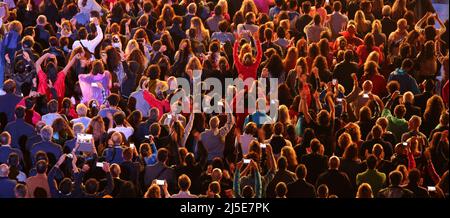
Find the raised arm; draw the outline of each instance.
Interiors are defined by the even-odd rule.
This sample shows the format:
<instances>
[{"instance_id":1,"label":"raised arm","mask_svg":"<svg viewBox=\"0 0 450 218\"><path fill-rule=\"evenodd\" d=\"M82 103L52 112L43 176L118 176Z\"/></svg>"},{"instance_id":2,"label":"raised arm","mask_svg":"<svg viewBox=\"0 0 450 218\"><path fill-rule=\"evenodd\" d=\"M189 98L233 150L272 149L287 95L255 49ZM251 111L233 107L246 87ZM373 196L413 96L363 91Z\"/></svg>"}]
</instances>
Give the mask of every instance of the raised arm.
<instances>
[{"instance_id":1,"label":"raised arm","mask_svg":"<svg viewBox=\"0 0 450 218\"><path fill-rule=\"evenodd\" d=\"M94 22L96 27L97 36L93 39L88 41L88 44L93 47L94 50L96 46L97 47L98 43L99 45L103 38L103 32L99 24L99 22L97 18L94 18Z\"/></svg>"},{"instance_id":2,"label":"raised arm","mask_svg":"<svg viewBox=\"0 0 450 218\"><path fill-rule=\"evenodd\" d=\"M189 120L185 128L184 135L182 141L182 145L184 148L187 141L189 135L192 129L193 125L193 123L195 115L196 114L192 113L189 118Z\"/></svg>"},{"instance_id":3,"label":"raised arm","mask_svg":"<svg viewBox=\"0 0 450 218\"><path fill-rule=\"evenodd\" d=\"M76 54L76 55L72 57L68 64L66 65L62 71L64 74L68 74L67 73L74 64L76 60L78 60L80 58L80 54Z\"/></svg>"},{"instance_id":4,"label":"raised arm","mask_svg":"<svg viewBox=\"0 0 450 218\"><path fill-rule=\"evenodd\" d=\"M433 15L429 12L427 12L416 24L414 28L417 32L422 32L424 29L422 27L424 23L428 18L431 15Z\"/></svg>"},{"instance_id":5,"label":"raised arm","mask_svg":"<svg viewBox=\"0 0 450 218\"><path fill-rule=\"evenodd\" d=\"M48 58L53 56L53 57L55 56L50 53L46 53L39 58L38 59L35 63L35 68L37 73L38 72L42 71L42 67L41 66L44 61Z\"/></svg>"}]
</instances>

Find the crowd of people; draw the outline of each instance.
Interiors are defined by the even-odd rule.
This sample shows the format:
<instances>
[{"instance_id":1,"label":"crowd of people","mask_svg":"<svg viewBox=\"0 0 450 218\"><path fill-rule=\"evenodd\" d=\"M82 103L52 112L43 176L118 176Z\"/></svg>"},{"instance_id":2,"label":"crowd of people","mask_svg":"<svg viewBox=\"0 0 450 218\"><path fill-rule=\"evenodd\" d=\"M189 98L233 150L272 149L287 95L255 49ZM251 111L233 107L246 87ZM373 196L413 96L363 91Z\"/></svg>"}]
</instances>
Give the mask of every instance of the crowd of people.
<instances>
[{"instance_id":1,"label":"crowd of people","mask_svg":"<svg viewBox=\"0 0 450 218\"><path fill-rule=\"evenodd\" d=\"M428 0L114 0L4 0L0 5L0 198L409 198L446 198L449 192L449 114L448 110L449 90L448 20L442 21ZM198 84L193 80L215 78L223 82L226 78L255 79L252 84L241 89L233 86L226 87L216 106L234 108L238 105L245 105L245 112L179 112L179 108L193 108L193 98L207 96L212 90L204 90L200 94L185 90L178 83L180 78L186 79L191 87ZM278 100L272 101L267 97L251 98L250 91L267 93L275 88L278 92ZM261 85L261 79L278 79L278 87L266 88ZM276 117L268 116L268 108L276 103L277 109ZM225 93L242 93L242 98L225 99ZM184 97L176 101L170 100L181 93Z\"/></svg>"}]
</instances>

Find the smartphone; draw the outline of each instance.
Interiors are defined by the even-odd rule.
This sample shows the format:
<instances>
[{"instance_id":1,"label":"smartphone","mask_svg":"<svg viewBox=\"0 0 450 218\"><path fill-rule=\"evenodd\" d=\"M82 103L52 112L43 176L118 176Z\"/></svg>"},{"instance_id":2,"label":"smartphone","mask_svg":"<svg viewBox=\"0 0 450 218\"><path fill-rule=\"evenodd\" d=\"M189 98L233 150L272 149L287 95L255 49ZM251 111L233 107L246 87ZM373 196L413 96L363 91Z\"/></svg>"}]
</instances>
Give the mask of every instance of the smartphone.
<instances>
[{"instance_id":1,"label":"smartphone","mask_svg":"<svg viewBox=\"0 0 450 218\"><path fill-rule=\"evenodd\" d=\"M91 86L94 87L99 87L97 83L91 83Z\"/></svg>"},{"instance_id":2,"label":"smartphone","mask_svg":"<svg viewBox=\"0 0 450 218\"><path fill-rule=\"evenodd\" d=\"M167 117L168 119L172 119L172 115L168 114Z\"/></svg>"},{"instance_id":3,"label":"smartphone","mask_svg":"<svg viewBox=\"0 0 450 218\"><path fill-rule=\"evenodd\" d=\"M66 157L70 159L73 159L73 155L71 154L67 154Z\"/></svg>"},{"instance_id":4,"label":"smartphone","mask_svg":"<svg viewBox=\"0 0 450 218\"><path fill-rule=\"evenodd\" d=\"M263 143L260 143L260 147L264 149L268 146L267 145Z\"/></svg>"},{"instance_id":5,"label":"smartphone","mask_svg":"<svg viewBox=\"0 0 450 218\"><path fill-rule=\"evenodd\" d=\"M436 187L434 186L428 186L427 189L429 192L435 192L436 191Z\"/></svg>"},{"instance_id":6,"label":"smartphone","mask_svg":"<svg viewBox=\"0 0 450 218\"><path fill-rule=\"evenodd\" d=\"M94 18L92 16L90 19L90 22L93 22L94 20Z\"/></svg>"},{"instance_id":7,"label":"smartphone","mask_svg":"<svg viewBox=\"0 0 450 218\"><path fill-rule=\"evenodd\" d=\"M148 139L151 137L149 135L145 135L145 138Z\"/></svg>"},{"instance_id":8,"label":"smartphone","mask_svg":"<svg viewBox=\"0 0 450 218\"><path fill-rule=\"evenodd\" d=\"M156 184L160 186L164 185L165 183L165 181L163 180L156 180Z\"/></svg>"},{"instance_id":9,"label":"smartphone","mask_svg":"<svg viewBox=\"0 0 450 218\"><path fill-rule=\"evenodd\" d=\"M269 102L272 104L276 104L276 100L273 100L273 99Z\"/></svg>"},{"instance_id":10,"label":"smartphone","mask_svg":"<svg viewBox=\"0 0 450 218\"><path fill-rule=\"evenodd\" d=\"M219 106L223 106L224 105L222 101L219 101L218 104Z\"/></svg>"},{"instance_id":11,"label":"smartphone","mask_svg":"<svg viewBox=\"0 0 450 218\"><path fill-rule=\"evenodd\" d=\"M96 165L96 167L98 167L102 168L104 166L103 162L97 162Z\"/></svg>"},{"instance_id":12,"label":"smartphone","mask_svg":"<svg viewBox=\"0 0 450 218\"><path fill-rule=\"evenodd\" d=\"M338 83L337 79L333 79L332 82L333 85L337 85L337 81Z\"/></svg>"},{"instance_id":13,"label":"smartphone","mask_svg":"<svg viewBox=\"0 0 450 218\"><path fill-rule=\"evenodd\" d=\"M367 94L363 94L363 98L369 98L369 95Z\"/></svg>"},{"instance_id":14,"label":"smartphone","mask_svg":"<svg viewBox=\"0 0 450 218\"><path fill-rule=\"evenodd\" d=\"M248 164L252 161L249 159L243 159L243 163L246 164Z\"/></svg>"},{"instance_id":15,"label":"smartphone","mask_svg":"<svg viewBox=\"0 0 450 218\"><path fill-rule=\"evenodd\" d=\"M135 144L134 143L130 143L130 148L134 148L133 149L135 148Z\"/></svg>"},{"instance_id":16,"label":"smartphone","mask_svg":"<svg viewBox=\"0 0 450 218\"><path fill-rule=\"evenodd\" d=\"M407 142L403 142L402 145L404 146L408 146L408 143Z\"/></svg>"},{"instance_id":17,"label":"smartphone","mask_svg":"<svg viewBox=\"0 0 450 218\"><path fill-rule=\"evenodd\" d=\"M335 100L339 103L341 103L343 99L342 98L338 98Z\"/></svg>"}]
</instances>

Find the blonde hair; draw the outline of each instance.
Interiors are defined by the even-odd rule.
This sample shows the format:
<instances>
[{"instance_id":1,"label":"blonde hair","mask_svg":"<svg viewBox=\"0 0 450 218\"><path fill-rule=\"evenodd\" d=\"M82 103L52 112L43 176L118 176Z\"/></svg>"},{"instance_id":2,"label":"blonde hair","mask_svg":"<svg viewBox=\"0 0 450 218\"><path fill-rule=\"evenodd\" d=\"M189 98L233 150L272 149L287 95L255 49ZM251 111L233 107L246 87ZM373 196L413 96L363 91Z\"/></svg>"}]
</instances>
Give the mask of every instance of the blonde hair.
<instances>
[{"instance_id":1,"label":"blonde hair","mask_svg":"<svg viewBox=\"0 0 450 218\"><path fill-rule=\"evenodd\" d=\"M355 21L355 25L357 32L361 33L365 33L368 28L367 26L369 26L368 23L368 22L365 17L364 12L362 10L358 10L355 14L354 21Z\"/></svg>"},{"instance_id":2,"label":"blonde hair","mask_svg":"<svg viewBox=\"0 0 450 218\"><path fill-rule=\"evenodd\" d=\"M228 4L226 0L219 0L217 4L218 6L219 4L222 8L223 14L227 14L228 12Z\"/></svg>"},{"instance_id":3,"label":"blonde hair","mask_svg":"<svg viewBox=\"0 0 450 218\"><path fill-rule=\"evenodd\" d=\"M258 12L256 5L253 0L244 0L242 3L240 10L243 14L244 16L249 12L253 12L255 15L259 13Z\"/></svg>"},{"instance_id":4,"label":"blonde hair","mask_svg":"<svg viewBox=\"0 0 450 218\"><path fill-rule=\"evenodd\" d=\"M289 110L287 106L285 105L280 105L278 110L279 110L278 120L284 124L288 123L289 125L291 122L289 114Z\"/></svg>"},{"instance_id":5,"label":"blonde hair","mask_svg":"<svg viewBox=\"0 0 450 218\"><path fill-rule=\"evenodd\" d=\"M371 62L372 61L376 63L380 63L379 62L380 57L378 52L376 51L372 51L368 56L365 63Z\"/></svg>"},{"instance_id":6,"label":"blonde hair","mask_svg":"<svg viewBox=\"0 0 450 218\"><path fill-rule=\"evenodd\" d=\"M132 51L133 50L137 48L139 48L139 46L138 42L134 39L130 39L127 44L125 50L125 54L130 54Z\"/></svg>"},{"instance_id":7,"label":"blonde hair","mask_svg":"<svg viewBox=\"0 0 450 218\"><path fill-rule=\"evenodd\" d=\"M382 33L382 25L380 21L381 20L376 19L378 20L375 20L372 24L372 33Z\"/></svg>"},{"instance_id":8,"label":"blonde hair","mask_svg":"<svg viewBox=\"0 0 450 218\"><path fill-rule=\"evenodd\" d=\"M193 17L191 20L191 27L194 27L198 30L196 31L200 31L201 35L202 35L203 39L208 41L209 39L209 30L206 29L203 24L202 20L198 17Z\"/></svg>"},{"instance_id":9,"label":"blonde hair","mask_svg":"<svg viewBox=\"0 0 450 218\"><path fill-rule=\"evenodd\" d=\"M10 22L8 26L8 31L14 30L15 31L18 33L19 33L19 36L22 32L23 28L22 23L16 20L15 20L11 22Z\"/></svg>"},{"instance_id":10,"label":"blonde hair","mask_svg":"<svg viewBox=\"0 0 450 218\"><path fill-rule=\"evenodd\" d=\"M88 108L87 110L87 108L85 104L81 103L77 105L76 110L77 114L81 116L86 116Z\"/></svg>"},{"instance_id":11,"label":"blonde hair","mask_svg":"<svg viewBox=\"0 0 450 218\"><path fill-rule=\"evenodd\" d=\"M298 164L297 160L297 156L295 152L295 151L292 146L284 146L281 150L281 156L285 157L287 160L288 166L291 167L296 167Z\"/></svg>"}]
</instances>

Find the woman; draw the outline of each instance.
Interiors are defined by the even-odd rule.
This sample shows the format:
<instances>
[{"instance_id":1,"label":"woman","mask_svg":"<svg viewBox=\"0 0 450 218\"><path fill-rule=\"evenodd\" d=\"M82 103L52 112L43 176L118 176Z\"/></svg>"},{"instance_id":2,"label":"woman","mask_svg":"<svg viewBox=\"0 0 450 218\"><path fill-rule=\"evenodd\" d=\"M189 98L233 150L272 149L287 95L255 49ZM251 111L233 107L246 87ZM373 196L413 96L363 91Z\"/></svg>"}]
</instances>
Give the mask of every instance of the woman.
<instances>
[{"instance_id":1,"label":"woman","mask_svg":"<svg viewBox=\"0 0 450 218\"><path fill-rule=\"evenodd\" d=\"M372 198L374 197L372 191L370 184L366 183L362 183L359 187L356 196L356 198Z\"/></svg>"},{"instance_id":2,"label":"woman","mask_svg":"<svg viewBox=\"0 0 450 218\"><path fill-rule=\"evenodd\" d=\"M352 144L346 147L342 158L340 164L339 169L347 174L348 177L353 187L356 187L356 177L357 175L360 171L360 167L361 161L358 157L358 149L356 145Z\"/></svg>"},{"instance_id":3,"label":"woman","mask_svg":"<svg viewBox=\"0 0 450 218\"><path fill-rule=\"evenodd\" d=\"M403 18L403 16L407 11L407 0L396 0L393 5L392 8L391 14L391 18L394 20L398 20L402 18Z\"/></svg>"},{"instance_id":4,"label":"woman","mask_svg":"<svg viewBox=\"0 0 450 218\"><path fill-rule=\"evenodd\" d=\"M287 169L292 172L295 172L296 169L298 164L297 159L296 153L292 146L286 146L281 149L281 156L286 158L287 160L287 165L288 163Z\"/></svg>"},{"instance_id":5,"label":"woman","mask_svg":"<svg viewBox=\"0 0 450 218\"><path fill-rule=\"evenodd\" d=\"M62 118L59 118L55 119L52 125L53 131L53 137L52 141L62 146L64 146L65 142L69 140L74 138L74 134L72 130L68 124L67 121Z\"/></svg>"},{"instance_id":6,"label":"woman","mask_svg":"<svg viewBox=\"0 0 450 218\"><path fill-rule=\"evenodd\" d=\"M161 15L160 15L159 19L161 19L165 21L166 26L171 26L173 23L173 18L175 15L174 9L168 4L164 4L163 8L162 9Z\"/></svg>"},{"instance_id":7,"label":"woman","mask_svg":"<svg viewBox=\"0 0 450 218\"><path fill-rule=\"evenodd\" d=\"M107 46L101 53L102 60L105 66L106 66L106 70L111 73L112 80L113 86L113 92L117 92L123 85L122 85L125 79L126 75L123 64L127 63L122 61L121 52L118 51L118 49L112 46Z\"/></svg>"},{"instance_id":8,"label":"woman","mask_svg":"<svg viewBox=\"0 0 450 218\"><path fill-rule=\"evenodd\" d=\"M156 164L157 160L157 149L154 142L152 141L150 144L146 143L141 144L139 150L139 155L140 153L139 159L142 165L144 166L148 166Z\"/></svg>"},{"instance_id":9,"label":"woman","mask_svg":"<svg viewBox=\"0 0 450 218\"><path fill-rule=\"evenodd\" d=\"M437 95L433 95L432 97L427 100L426 108L424 113L423 116L422 124L420 127L420 131L427 136L429 136L433 129L435 129L438 124L442 113L445 112L445 106L443 101L441 97Z\"/></svg>"},{"instance_id":10,"label":"woman","mask_svg":"<svg viewBox=\"0 0 450 218\"><path fill-rule=\"evenodd\" d=\"M366 20L364 13L362 10L358 10L355 15L355 17L354 19L357 33L361 38L370 32L371 27L371 23L370 20Z\"/></svg>"},{"instance_id":11,"label":"woman","mask_svg":"<svg viewBox=\"0 0 450 218\"><path fill-rule=\"evenodd\" d=\"M19 43L21 39L20 34L21 36L23 28L21 22L17 21L11 21L8 26L8 31L1 41L0 46L0 90L2 90L5 76L5 74L9 73L7 67L8 65L13 63L15 56L16 51L20 49L20 45Z\"/></svg>"},{"instance_id":12,"label":"woman","mask_svg":"<svg viewBox=\"0 0 450 218\"><path fill-rule=\"evenodd\" d=\"M82 102L85 103L92 99L94 99L103 104L106 100L106 96L109 96L112 85L112 80L109 71L105 71L103 64L100 60L93 61L92 68L90 74L82 74L78 76L83 96Z\"/></svg>"},{"instance_id":13,"label":"woman","mask_svg":"<svg viewBox=\"0 0 450 218\"><path fill-rule=\"evenodd\" d=\"M58 8L55 2L55 0L43 0L39 6L39 10L41 14L44 14L47 18L48 23L51 24L53 28L56 28L56 22L59 22L60 20L60 14L58 10Z\"/></svg>"},{"instance_id":14,"label":"woman","mask_svg":"<svg viewBox=\"0 0 450 218\"><path fill-rule=\"evenodd\" d=\"M381 46L385 46L386 44L386 40L387 40L386 36L382 31L382 25L380 21L381 20L375 20L372 24L372 32L371 32L374 38L375 43L374 45L379 47Z\"/></svg>"},{"instance_id":15,"label":"woman","mask_svg":"<svg viewBox=\"0 0 450 218\"><path fill-rule=\"evenodd\" d=\"M325 57L321 55L320 55L316 57L313 63L311 70L315 77L320 79L320 82L326 83L330 81L331 81L331 72L328 67L327 61Z\"/></svg>"},{"instance_id":16,"label":"woman","mask_svg":"<svg viewBox=\"0 0 450 218\"><path fill-rule=\"evenodd\" d=\"M175 61L171 69L171 76L180 77L184 75L186 66L191 58L195 56L192 50L190 40L186 39L183 39L180 43L179 48L180 49L176 52L174 57Z\"/></svg>"},{"instance_id":17,"label":"woman","mask_svg":"<svg viewBox=\"0 0 450 218\"><path fill-rule=\"evenodd\" d=\"M282 70L284 69L283 61L281 57L276 53L269 58L269 59L265 67L266 68L267 68L269 74L269 78L277 78L278 80L278 84L284 83L286 75L286 71Z\"/></svg>"},{"instance_id":18,"label":"woman","mask_svg":"<svg viewBox=\"0 0 450 218\"><path fill-rule=\"evenodd\" d=\"M295 68L296 62L298 58L298 56L297 49L294 47L290 47L287 52L286 56L283 61L284 71L284 72L288 72Z\"/></svg>"},{"instance_id":19,"label":"woman","mask_svg":"<svg viewBox=\"0 0 450 218\"><path fill-rule=\"evenodd\" d=\"M198 17L193 17L191 20L191 28L193 28L196 30L195 39L203 43L205 46L208 45L210 39L209 30L206 29L203 24L202 20ZM186 30L186 35L189 35L189 30Z\"/></svg>"},{"instance_id":20,"label":"woman","mask_svg":"<svg viewBox=\"0 0 450 218\"><path fill-rule=\"evenodd\" d=\"M417 64L419 69L417 73L418 75L416 76L418 84L419 82L420 84L423 80L430 79L435 79L435 78L437 71L437 58L435 50L435 45L434 41L430 41L426 42L421 52L418 54L417 59Z\"/></svg>"},{"instance_id":21,"label":"woman","mask_svg":"<svg viewBox=\"0 0 450 218\"><path fill-rule=\"evenodd\" d=\"M94 143L98 151L102 151L104 146L106 145L106 140L107 134L105 129L105 125L102 117L100 116L94 116L86 129L86 134L91 134L93 135Z\"/></svg>"},{"instance_id":22,"label":"woman","mask_svg":"<svg viewBox=\"0 0 450 218\"><path fill-rule=\"evenodd\" d=\"M244 80L248 78L258 79L257 78L257 70L262 58L262 49L260 41L257 38L255 41L257 49L257 54L255 59L251 53L245 53L243 57L243 61L242 62L238 55L238 49L240 40L240 36L241 35L237 34L236 39L233 50L233 58L235 62L236 68L238 72L239 77Z\"/></svg>"},{"instance_id":23,"label":"woman","mask_svg":"<svg viewBox=\"0 0 450 218\"><path fill-rule=\"evenodd\" d=\"M387 93L386 87L387 83L386 80L383 75L380 74L378 70L378 64L373 61L369 61L364 64L364 73L360 80L363 82L367 80L373 81L372 82L373 87L371 92L376 95L380 97L384 97Z\"/></svg>"},{"instance_id":24,"label":"woman","mask_svg":"<svg viewBox=\"0 0 450 218\"><path fill-rule=\"evenodd\" d=\"M379 64L380 66L384 59L383 58L383 53L380 48L375 45L375 41L374 37L375 36L370 33L368 33L364 38L364 44L357 47L356 52L357 56L358 54L359 63L359 67L362 67L365 62L366 64L366 60L369 55L372 51L375 51L379 53L379 59L378 66Z\"/></svg>"}]
</instances>

